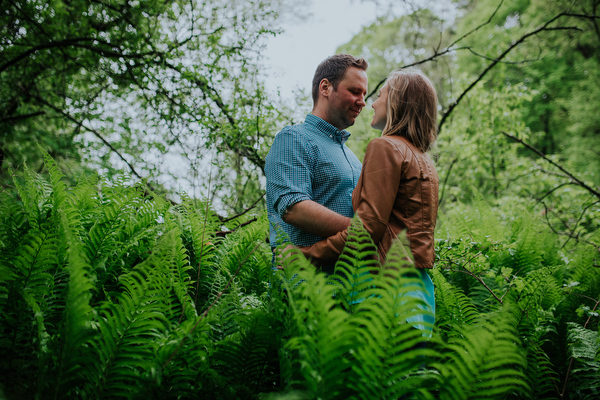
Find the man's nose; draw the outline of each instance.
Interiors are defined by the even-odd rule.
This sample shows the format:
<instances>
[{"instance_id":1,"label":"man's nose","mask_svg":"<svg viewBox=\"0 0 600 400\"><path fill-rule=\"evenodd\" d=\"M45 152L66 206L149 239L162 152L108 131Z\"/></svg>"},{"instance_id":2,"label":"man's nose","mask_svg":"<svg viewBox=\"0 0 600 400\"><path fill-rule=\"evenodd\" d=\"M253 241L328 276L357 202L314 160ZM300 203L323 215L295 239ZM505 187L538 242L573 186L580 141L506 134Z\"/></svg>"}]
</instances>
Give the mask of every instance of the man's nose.
<instances>
[{"instance_id":1,"label":"man's nose","mask_svg":"<svg viewBox=\"0 0 600 400\"><path fill-rule=\"evenodd\" d=\"M361 95L357 101L357 105L361 106L359 107L364 107L366 104L364 97L364 95Z\"/></svg>"}]
</instances>

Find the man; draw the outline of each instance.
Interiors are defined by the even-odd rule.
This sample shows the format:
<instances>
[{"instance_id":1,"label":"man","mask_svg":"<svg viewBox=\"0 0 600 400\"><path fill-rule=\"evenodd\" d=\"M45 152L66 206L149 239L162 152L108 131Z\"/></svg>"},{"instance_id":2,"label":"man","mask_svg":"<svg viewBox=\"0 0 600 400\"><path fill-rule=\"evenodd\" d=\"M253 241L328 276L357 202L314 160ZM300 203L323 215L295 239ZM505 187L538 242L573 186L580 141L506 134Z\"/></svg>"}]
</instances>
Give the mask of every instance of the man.
<instances>
[{"instance_id":1,"label":"man","mask_svg":"<svg viewBox=\"0 0 600 400\"><path fill-rule=\"evenodd\" d=\"M367 61L345 54L328 57L317 67L312 84L313 109L302 124L286 127L277 134L267 157L265 169L267 182L267 206L270 225L270 241L273 248L277 245L277 234L280 229L287 234L294 245L301 246L311 245L348 227L353 214L351 195L361 173L361 163L345 144L350 135L345 129L352 126L365 104L365 96L367 92Z\"/></svg>"}]
</instances>

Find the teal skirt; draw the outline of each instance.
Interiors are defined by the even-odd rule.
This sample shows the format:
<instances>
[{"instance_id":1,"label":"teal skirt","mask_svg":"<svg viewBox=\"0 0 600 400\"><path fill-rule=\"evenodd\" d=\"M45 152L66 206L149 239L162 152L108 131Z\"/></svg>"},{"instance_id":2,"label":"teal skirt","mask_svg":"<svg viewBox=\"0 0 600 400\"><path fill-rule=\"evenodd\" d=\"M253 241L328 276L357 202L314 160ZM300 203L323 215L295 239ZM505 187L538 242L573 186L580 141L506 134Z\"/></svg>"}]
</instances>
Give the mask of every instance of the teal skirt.
<instances>
[{"instance_id":1,"label":"teal skirt","mask_svg":"<svg viewBox=\"0 0 600 400\"><path fill-rule=\"evenodd\" d=\"M418 269L423 284L424 290L417 290L406 293L406 296L411 296L422 300L423 304L418 307L425 312L408 318L407 317L407 322L411 324L416 328L422 330L425 336L431 337L435 320L435 306L434 285L429 275L425 269Z\"/></svg>"},{"instance_id":2,"label":"teal skirt","mask_svg":"<svg viewBox=\"0 0 600 400\"><path fill-rule=\"evenodd\" d=\"M407 318L406 321L412 325L417 329L423 331L423 336L427 337L431 337L435 320L435 306L434 285L426 269L417 269L422 285L422 288L412 283L407 285L415 286L415 290L404 293L403 296L409 296L420 300L419 310L422 310L422 312ZM358 292L352 291L347 300L351 305L360 303L366 299ZM363 282L371 280L370 274L367 272L359 275L358 277L366 277Z\"/></svg>"}]
</instances>

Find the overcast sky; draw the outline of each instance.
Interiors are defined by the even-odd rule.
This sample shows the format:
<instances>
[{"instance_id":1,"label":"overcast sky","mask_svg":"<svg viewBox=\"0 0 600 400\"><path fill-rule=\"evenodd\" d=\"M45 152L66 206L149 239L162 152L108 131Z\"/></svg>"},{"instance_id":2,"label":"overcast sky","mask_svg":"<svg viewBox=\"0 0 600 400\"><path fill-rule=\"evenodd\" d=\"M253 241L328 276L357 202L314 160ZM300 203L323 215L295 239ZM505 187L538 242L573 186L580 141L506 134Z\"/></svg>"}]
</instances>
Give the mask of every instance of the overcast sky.
<instances>
[{"instance_id":1,"label":"overcast sky","mask_svg":"<svg viewBox=\"0 0 600 400\"><path fill-rule=\"evenodd\" d=\"M279 89L283 98L290 96L294 88L299 86L309 93L312 78L315 70L320 61L333 54L338 47L347 42L360 31L362 27L369 25L377 18L377 8L374 3L355 0L312 0L309 5L311 16L304 21L297 21L285 27L285 32L269 40L265 54L267 58L266 63L271 69L268 73L269 78L266 83L268 90L275 91Z\"/></svg>"}]
</instances>

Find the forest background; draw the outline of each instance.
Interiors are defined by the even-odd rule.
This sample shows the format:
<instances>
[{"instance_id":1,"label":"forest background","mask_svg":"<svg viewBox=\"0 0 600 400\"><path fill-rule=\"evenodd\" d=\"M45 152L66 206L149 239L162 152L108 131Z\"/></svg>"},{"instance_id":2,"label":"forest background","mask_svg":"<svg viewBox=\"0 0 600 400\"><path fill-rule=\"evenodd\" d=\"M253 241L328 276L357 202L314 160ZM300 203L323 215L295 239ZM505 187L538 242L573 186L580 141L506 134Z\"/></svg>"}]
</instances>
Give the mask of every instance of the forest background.
<instances>
[{"instance_id":1,"label":"forest background","mask_svg":"<svg viewBox=\"0 0 600 400\"><path fill-rule=\"evenodd\" d=\"M419 339L398 316L395 295L380 294L357 306L345 299L340 309L329 287L338 287L337 299L376 290L353 278L357 268L372 268L359 224L355 226L356 244L339 268L349 273L341 286L316 275L301 258L290 258L287 272L272 275L264 209L264 160L275 134L285 125L301 122L310 108L309 93L298 93L293 101L265 90L264 43L306 12L303 5L288 1L67 1L5 0L0 3L0 323L1 395L7 398L70 397L345 398L596 398L600 384L600 343L598 337L600 285L600 0L496 0L450 1L443 7L431 1L378 1L387 12L338 49L369 60L369 105L391 69L419 67L433 80L439 96L439 142L432 153L440 178L440 208L436 233L436 326L430 347L419 349ZM353 128L349 146L361 159L368 141L378 134L370 128L371 110L366 107ZM390 325L363 319L361 311L375 312ZM408 363L390 355L415 354ZM315 285L291 285L299 276Z\"/></svg>"}]
</instances>

